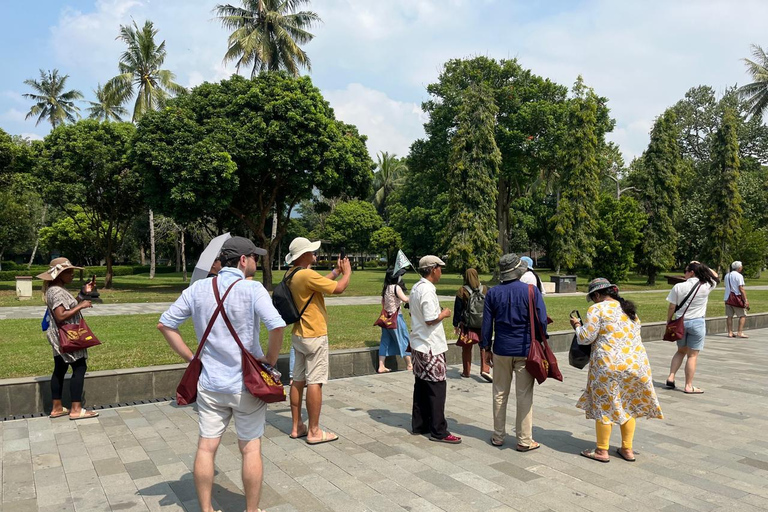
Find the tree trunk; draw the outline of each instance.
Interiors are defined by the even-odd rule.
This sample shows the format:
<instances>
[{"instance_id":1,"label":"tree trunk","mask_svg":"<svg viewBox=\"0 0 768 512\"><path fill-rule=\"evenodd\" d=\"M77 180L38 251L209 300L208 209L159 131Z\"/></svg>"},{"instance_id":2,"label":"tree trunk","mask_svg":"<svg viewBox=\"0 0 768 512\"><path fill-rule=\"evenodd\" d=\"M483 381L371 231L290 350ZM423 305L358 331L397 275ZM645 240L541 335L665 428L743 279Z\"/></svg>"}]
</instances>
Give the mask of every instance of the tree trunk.
<instances>
[{"instance_id":1,"label":"tree trunk","mask_svg":"<svg viewBox=\"0 0 768 512\"><path fill-rule=\"evenodd\" d=\"M143 244L140 244L139 250L140 262L141 265L144 266L146 265L146 258L145 249Z\"/></svg>"},{"instance_id":2,"label":"tree trunk","mask_svg":"<svg viewBox=\"0 0 768 512\"><path fill-rule=\"evenodd\" d=\"M181 248L181 260L183 277L183 282L187 282L187 270L185 250L185 232L183 227L181 230L180 242Z\"/></svg>"},{"instance_id":3,"label":"tree trunk","mask_svg":"<svg viewBox=\"0 0 768 512\"><path fill-rule=\"evenodd\" d=\"M106 272L104 288L107 289L111 289L113 280L113 257L112 253L113 249L112 240L110 236L107 247L106 264Z\"/></svg>"},{"instance_id":4,"label":"tree trunk","mask_svg":"<svg viewBox=\"0 0 768 512\"><path fill-rule=\"evenodd\" d=\"M181 271L181 252L180 248L181 244L181 239L177 240L175 244L176 252L176 265L175 270L177 273ZM183 235L180 230L180 237L183 237Z\"/></svg>"},{"instance_id":5,"label":"tree trunk","mask_svg":"<svg viewBox=\"0 0 768 512\"><path fill-rule=\"evenodd\" d=\"M509 185L507 179L500 176L498 184L497 213L498 237L498 243L503 255L509 253L509 207L510 203L509 190Z\"/></svg>"},{"instance_id":6,"label":"tree trunk","mask_svg":"<svg viewBox=\"0 0 768 512\"><path fill-rule=\"evenodd\" d=\"M4 253L5 248L4 247L0 247L0 271L2 271L2 257Z\"/></svg>"},{"instance_id":7,"label":"tree trunk","mask_svg":"<svg viewBox=\"0 0 768 512\"><path fill-rule=\"evenodd\" d=\"M657 273L655 269L651 269L653 270L649 270L648 277L648 285L652 285L651 286L655 285L656 281L656 277Z\"/></svg>"},{"instance_id":8,"label":"tree trunk","mask_svg":"<svg viewBox=\"0 0 768 512\"><path fill-rule=\"evenodd\" d=\"M39 245L39 234L36 237L35 244L28 264L28 268L31 268ZM47 213L47 204L44 204L42 213L41 217L41 221L40 228L44 227Z\"/></svg>"},{"instance_id":9,"label":"tree trunk","mask_svg":"<svg viewBox=\"0 0 768 512\"><path fill-rule=\"evenodd\" d=\"M154 279L155 275L156 265L156 258L155 235L155 231L153 210L149 208L149 217L150 239L150 265L149 280Z\"/></svg>"}]
</instances>

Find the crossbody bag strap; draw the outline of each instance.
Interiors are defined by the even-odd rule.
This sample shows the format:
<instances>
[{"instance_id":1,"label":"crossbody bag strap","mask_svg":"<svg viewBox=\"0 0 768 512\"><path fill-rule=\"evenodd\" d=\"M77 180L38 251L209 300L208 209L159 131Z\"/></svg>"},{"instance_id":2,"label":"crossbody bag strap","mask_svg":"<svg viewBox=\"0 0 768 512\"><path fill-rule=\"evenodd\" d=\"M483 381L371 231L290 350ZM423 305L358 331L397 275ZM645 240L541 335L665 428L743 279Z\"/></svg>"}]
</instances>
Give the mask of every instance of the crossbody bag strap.
<instances>
[{"instance_id":1,"label":"crossbody bag strap","mask_svg":"<svg viewBox=\"0 0 768 512\"><path fill-rule=\"evenodd\" d=\"M529 306L529 317L530 329L531 343L536 342L535 331L536 315L535 310L533 304L534 300L534 296L533 285L528 284Z\"/></svg>"},{"instance_id":2,"label":"crossbody bag strap","mask_svg":"<svg viewBox=\"0 0 768 512\"><path fill-rule=\"evenodd\" d=\"M686 308L681 317L684 316L687 311L695 298L696 294L697 294L700 287L701 287L701 283L698 283L698 284L695 289L695 292L693 295L693 297L686 307ZM676 312L682 306L682 302L681 304L677 309L676 307ZM690 297L690 293L694 291L694 289L692 289L688 294ZM687 298L686 296L686 298L683 302L684 303Z\"/></svg>"},{"instance_id":3,"label":"crossbody bag strap","mask_svg":"<svg viewBox=\"0 0 768 512\"><path fill-rule=\"evenodd\" d=\"M218 276L213 278L212 283L215 297L217 298L217 306L204 332L194 357L195 359L199 358L204 345L220 312L223 312L223 301L234 286L241 279L238 279L231 284L227 289L221 301L218 300L219 295L217 283Z\"/></svg>"},{"instance_id":4,"label":"crossbody bag strap","mask_svg":"<svg viewBox=\"0 0 768 512\"><path fill-rule=\"evenodd\" d=\"M676 305L675 312L676 313L686 302L694 292L695 290L697 293L698 287L692 287L691 289L681 302L680 304ZM702 285L698 282L698 286Z\"/></svg>"},{"instance_id":5,"label":"crossbody bag strap","mask_svg":"<svg viewBox=\"0 0 768 512\"><path fill-rule=\"evenodd\" d=\"M218 290L215 286L214 291L215 298L219 306L218 310L221 312L221 315L230 332L238 345L240 347L241 351L245 352L245 349L234 328L230 321L226 312L224 308L224 299L226 298L226 294L223 298L220 298Z\"/></svg>"}]
</instances>

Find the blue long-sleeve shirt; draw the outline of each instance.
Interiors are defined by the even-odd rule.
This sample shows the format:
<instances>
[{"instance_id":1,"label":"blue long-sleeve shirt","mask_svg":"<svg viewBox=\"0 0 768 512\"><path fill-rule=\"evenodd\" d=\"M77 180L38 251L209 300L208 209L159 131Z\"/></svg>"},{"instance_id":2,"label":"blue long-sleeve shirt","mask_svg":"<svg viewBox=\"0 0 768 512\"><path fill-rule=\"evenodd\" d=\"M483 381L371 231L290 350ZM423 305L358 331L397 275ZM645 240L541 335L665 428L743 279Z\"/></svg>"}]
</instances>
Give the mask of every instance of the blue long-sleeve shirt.
<instances>
[{"instance_id":1,"label":"blue long-sleeve shirt","mask_svg":"<svg viewBox=\"0 0 768 512\"><path fill-rule=\"evenodd\" d=\"M485 300L481 341L481 347L485 349L491 348L494 354L504 356L527 357L530 347L529 294L529 285L517 280L502 283L489 290ZM534 285L534 301L541 330L546 336L547 328L547 317L546 308L542 294Z\"/></svg>"}]
</instances>

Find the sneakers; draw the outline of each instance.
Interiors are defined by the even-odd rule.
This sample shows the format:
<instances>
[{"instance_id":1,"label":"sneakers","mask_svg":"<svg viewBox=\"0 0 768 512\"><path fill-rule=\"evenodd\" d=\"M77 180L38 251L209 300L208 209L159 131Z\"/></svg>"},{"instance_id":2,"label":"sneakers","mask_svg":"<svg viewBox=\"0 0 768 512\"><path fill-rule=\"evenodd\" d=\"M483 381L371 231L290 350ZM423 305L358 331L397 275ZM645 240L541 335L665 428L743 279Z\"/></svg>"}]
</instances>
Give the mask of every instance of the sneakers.
<instances>
[{"instance_id":1,"label":"sneakers","mask_svg":"<svg viewBox=\"0 0 768 512\"><path fill-rule=\"evenodd\" d=\"M431 441L447 443L452 444L458 444L462 442L461 437L456 436L451 434L450 434L443 438L438 438L430 436Z\"/></svg>"}]
</instances>

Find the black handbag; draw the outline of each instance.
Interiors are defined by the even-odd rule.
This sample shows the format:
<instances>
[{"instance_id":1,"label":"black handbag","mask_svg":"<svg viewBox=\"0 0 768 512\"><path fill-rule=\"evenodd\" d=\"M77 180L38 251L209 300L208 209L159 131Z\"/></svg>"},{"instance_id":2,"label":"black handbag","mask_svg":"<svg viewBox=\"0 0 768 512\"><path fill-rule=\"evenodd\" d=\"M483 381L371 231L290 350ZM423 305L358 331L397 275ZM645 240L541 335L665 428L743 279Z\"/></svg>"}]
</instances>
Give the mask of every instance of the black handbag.
<instances>
[{"instance_id":1,"label":"black handbag","mask_svg":"<svg viewBox=\"0 0 768 512\"><path fill-rule=\"evenodd\" d=\"M589 363L591 354L592 344L586 345L582 345L578 343L578 335L574 334L569 352L569 364L578 369L582 369Z\"/></svg>"}]
</instances>

